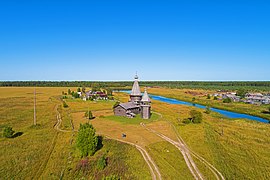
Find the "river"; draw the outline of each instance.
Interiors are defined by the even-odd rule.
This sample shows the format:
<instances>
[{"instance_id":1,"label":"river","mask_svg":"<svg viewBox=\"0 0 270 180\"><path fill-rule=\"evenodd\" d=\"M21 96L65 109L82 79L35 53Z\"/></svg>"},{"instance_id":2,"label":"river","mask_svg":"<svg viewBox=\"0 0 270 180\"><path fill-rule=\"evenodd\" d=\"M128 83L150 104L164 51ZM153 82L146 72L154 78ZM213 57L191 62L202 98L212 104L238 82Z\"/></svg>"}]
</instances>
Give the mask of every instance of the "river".
<instances>
[{"instance_id":1,"label":"river","mask_svg":"<svg viewBox=\"0 0 270 180\"><path fill-rule=\"evenodd\" d=\"M234 112L226 110L223 110L215 108L210 108L211 111L217 112L221 114L226 117L231 118L243 118L245 119L258 121L264 123L269 123L269 120L255 116L239 113ZM179 104L183 105L192 106L203 109L207 108L206 107L206 106L194 103L192 103L175 99L171 98L163 97L165 96L160 96L149 94L150 98L154 99L152 100L157 100L163 102L171 104ZM122 90L121 92L129 93L132 91L128 90Z\"/></svg>"}]
</instances>

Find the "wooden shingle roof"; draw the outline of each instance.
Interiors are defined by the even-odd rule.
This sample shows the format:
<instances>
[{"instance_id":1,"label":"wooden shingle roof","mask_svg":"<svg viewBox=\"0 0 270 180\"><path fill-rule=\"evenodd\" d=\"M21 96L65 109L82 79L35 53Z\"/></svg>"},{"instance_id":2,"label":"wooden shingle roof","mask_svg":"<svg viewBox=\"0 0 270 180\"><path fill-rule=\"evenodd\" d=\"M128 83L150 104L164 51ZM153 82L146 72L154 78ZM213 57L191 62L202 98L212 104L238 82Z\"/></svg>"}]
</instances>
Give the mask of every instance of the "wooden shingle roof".
<instances>
[{"instance_id":1,"label":"wooden shingle roof","mask_svg":"<svg viewBox=\"0 0 270 180\"><path fill-rule=\"evenodd\" d=\"M120 106L127 110L129 109L138 108L139 106L132 102L128 102L126 103L120 103L119 106Z\"/></svg>"},{"instance_id":2,"label":"wooden shingle roof","mask_svg":"<svg viewBox=\"0 0 270 180\"><path fill-rule=\"evenodd\" d=\"M136 74L132 89L131 94L131 95L136 96L141 96L141 93L138 81L138 77Z\"/></svg>"}]
</instances>

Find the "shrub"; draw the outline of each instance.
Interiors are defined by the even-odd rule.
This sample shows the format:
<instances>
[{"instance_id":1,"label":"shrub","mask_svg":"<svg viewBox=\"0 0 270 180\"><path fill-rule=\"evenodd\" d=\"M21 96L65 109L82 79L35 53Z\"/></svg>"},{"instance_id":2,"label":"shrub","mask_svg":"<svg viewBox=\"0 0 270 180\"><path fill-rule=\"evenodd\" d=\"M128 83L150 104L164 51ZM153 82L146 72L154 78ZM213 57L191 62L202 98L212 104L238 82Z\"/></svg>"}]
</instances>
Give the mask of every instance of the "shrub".
<instances>
[{"instance_id":1,"label":"shrub","mask_svg":"<svg viewBox=\"0 0 270 180\"><path fill-rule=\"evenodd\" d=\"M211 99L211 98L210 94L207 94L207 99Z\"/></svg>"},{"instance_id":2,"label":"shrub","mask_svg":"<svg viewBox=\"0 0 270 180\"><path fill-rule=\"evenodd\" d=\"M76 145L77 147L80 151L82 156L85 156L92 155L96 152L98 143L98 138L95 134L95 130L93 126L91 124L87 123L85 124L80 124L80 126L77 137L76 141Z\"/></svg>"},{"instance_id":3,"label":"shrub","mask_svg":"<svg viewBox=\"0 0 270 180\"><path fill-rule=\"evenodd\" d=\"M192 101L195 101L196 100L194 96L192 99Z\"/></svg>"},{"instance_id":4,"label":"shrub","mask_svg":"<svg viewBox=\"0 0 270 180\"><path fill-rule=\"evenodd\" d=\"M185 124L190 124L191 122L191 120L187 118L185 118L182 122Z\"/></svg>"},{"instance_id":5,"label":"shrub","mask_svg":"<svg viewBox=\"0 0 270 180\"><path fill-rule=\"evenodd\" d=\"M93 119L93 115L91 111L86 111L85 113L85 117L88 119Z\"/></svg>"},{"instance_id":6,"label":"shrub","mask_svg":"<svg viewBox=\"0 0 270 180\"><path fill-rule=\"evenodd\" d=\"M202 121L202 113L196 110L192 110L190 111L191 121L194 123L201 123Z\"/></svg>"},{"instance_id":7,"label":"shrub","mask_svg":"<svg viewBox=\"0 0 270 180\"><path fill-rule=\"evenodd\" d=\"M223 98L223 103L231 103L233 101L229 98L225 98L224 100Z\"/></svg>"},{"instance_id":8,"label":"shrub","mask_svg":"<svg viewBox=\"0 0 270 180\"><path fill-rule=\"evenodd\" d=\"M77 171L82 170L83 171L87 170L88 166L89 166L89 162L88 158L87 158L80 160L77 165L76 168Z\"/></svg>"},{"instance_id":9,"label":"shrub","mask_svg":"<svg viewBox=\"0 0 270 180\"><path fill-rule=\"evenodd\" d=\"M63 101L63 106L64 108L68 108L69 107L65 101Z\"/></svg>"},{"instance_id":10,"label":"shrub","mask_svg":"<svg viewBox=\"0 0 270 180\"><path fill-rule=\"evenodd\" d=\"M103 170L107 165L106 159L104 155L99 159L98 159L97 163L97 167L99 170Z\"/></svg>"},{"instance_id":11,"label":"shrub","mask_svg":"<svg viewBox=\"0 0 270 180\"><path fill-rule=\"evenodd\" d=\"M210 107L208 106L206 106L205 112L206 114L210 114L211 112Z\"/></svg>"},{"instance_id":12,"label":"shrub","mask_svg":"<svg viewBox=\"0 0 270 180\"><path fill-rule=\"evenodd\" d=\"M13 128L8 126L4 128L3 132L3 136L7 138L12 138L15 132L13 129L11 129Z\"/></svg>"},{"instance_id":13,"label":"shrub","mask_svg":"<svg viewBox=\"0 0 270 180\"><path fill-rule=\"evenodd\" d=\"M214 100L218 100L217 96L214 96Z\"/></svg>"},{"instance_id":14,"label":"shrub","mask_svg":"<svg viewBox=\"0 0 270 180\"><path fill-rule=\"evenodd\" d=\"M121 178L117 175L112 175L104 177L103 176L102 180L121 180Z\"/></svg>"},{"instance_id":15,"label":"shrub","mask_svg":"<svg viewBox=\"0 0 270 180\"><path fill-rule=\"evenodd\" d=\"M112 96L108 96L108 100L114 100L114 97Z\"/></svg>"}]
</instances>

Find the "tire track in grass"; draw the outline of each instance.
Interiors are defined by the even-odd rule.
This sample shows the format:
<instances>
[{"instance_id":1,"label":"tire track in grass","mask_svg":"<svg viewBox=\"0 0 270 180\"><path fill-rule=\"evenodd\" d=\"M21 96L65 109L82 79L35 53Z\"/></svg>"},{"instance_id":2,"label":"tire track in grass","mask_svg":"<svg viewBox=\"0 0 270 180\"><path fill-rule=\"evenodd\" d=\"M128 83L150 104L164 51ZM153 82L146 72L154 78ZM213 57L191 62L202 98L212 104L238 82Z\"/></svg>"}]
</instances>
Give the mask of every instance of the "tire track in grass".
<instances>
[{"instance_id":1,"label":"tire track in grass","mask_svg":"<svg viewBox=\"0 0 270 180\"><path fill-rule=\"evenodd\" d=\"M202 157L193 151L187 146L185 142L182 138L178 132L176 128L172 123L171 125L173 128L175 132L179 143L180 143L184 144L187 150L189 150L190 153L196 158L204 164L215 176L218 180L220 179L225 180L225 179L221 172L219 171L211 164Z\"/></svg>"},{"instance_id":2,"label":"tire track in grass","mask_svg":"<svg viewBox=\"0 0 270 180\"><path fill-rule=\"evenodd\" d=\"M55 136L54 136L50 147L47 155L46 156L45 161L44 159L40 166L38 170L36 172L33 178L32 176L32 179L39 179L41 175L42 175L44 170L46 167L48 162L55 147L57 138L59 133L58 131L57 131ZM59 122L58 121L58 113L57 116L57 122L54 126L54 129ZM58 107L58 105L55 105L55 111L59 113L57 109Z\"/></svg>"},{"instance_id":3,"label":"tire track in grass","mask_svg":"<svg viewBox=\"0 0 270 180\"><path fill-rule=\"evenodd\" d=\"M186 163L186 164L194 178L197 180L203 180L204 178L202 174L197 167L191 156L189 152L185 147L184 145L179 143L156 131L147 127L146 126L144 123L141 123L141 127L142 126L149 131L155 134L163 139L168 142L175 146L182 154Z\"/></svg>"},{"instance_id":4,"label":"tire track in grass","mask_svg":"<svg viewBox=\"0 0 270 180\"><path fill-rule=\"evenodd\" d=\"M216 178L216 179L221 180L219 179L225 180L225 179L221 172L219 171L211 164L202 157L190 149L187 145L183 139L180 135L175 126L169 121L166 122L169 122L175 132L176 135L179 143L184 145L185 147L190 153L192 155L201 162L213 173ZM155 112L155 113L160 115L162 119L163 115L161 113Z\"/></svg>"},{"instance_id":5,"label":"tire track in grass","mask_svg":"<svg viewBox=\"0 0 270 180\"><path fill-rule=\"evenodd\" d=\"M153 161L151 157L144 148L136 144L122 140L115 138L111 138L113 137L105 136L110 139L111 139L124 143L129 144L136 147L138 150L142 155L150 170L151 175L153 180L157 180L157 179L161 180L162 178L161 174L157 166L154 161Z\"/></svg>"}]
</instances>

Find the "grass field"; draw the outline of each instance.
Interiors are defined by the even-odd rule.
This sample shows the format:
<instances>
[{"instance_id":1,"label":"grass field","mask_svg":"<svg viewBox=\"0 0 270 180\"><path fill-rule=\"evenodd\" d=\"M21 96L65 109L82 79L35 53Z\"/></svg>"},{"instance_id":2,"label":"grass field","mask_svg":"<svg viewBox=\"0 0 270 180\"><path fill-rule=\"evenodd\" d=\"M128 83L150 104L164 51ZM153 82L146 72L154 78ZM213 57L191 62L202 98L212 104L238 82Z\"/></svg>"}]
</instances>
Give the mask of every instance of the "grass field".
<instances>
[{"instance_id":1,"label":"grass field","mask_svg":"<svg viewBox=\"0 0 270 180\"><path fill-rule=\"evenodd\" d=\"M90 177L99 179L108 175L117 175L126 179L148 179L151 177L146 164L140 154L135 147L111 140L104 140L102 149L93 156L86 171L77 168L78 164L81 160L74 146L74 141L77 133L74 137L72 132L66 133L56 131L53 127L56 123L56 110L57 104L63 118L61 129L71 130L70 119L74 120L72 115L78 112L82 114L89 108L94 111L106 108L110 110L114 102L88 102L73 100L66 100L70 108L63 108L62 103L59 99L62 91L66 91L68 88L36 88L37 92L37 120L38 126L33 127L33 88L0 88L0 132L6 126L12 126L16 132L22 132L22 135L15 138L7 139L0 136L0 175L1 179L59 179L63 177L65 179L72 179L85 177L90 178ZM93 166L100 155L107 152L108 165L103 171L97 172ZM96 173L88 173L94 171Z\"/></svg>"},{"instance_id":2,"label":"grass field","mask_svg":"<svg viewBox=\"0 0 270 180\"><path fill-rule=\"evenodd\" d=\"M270 105L263 105L259 106L250 104L246 104L242 102L234 103L224 103L220 100L213 100L212 96L211 99L207 99L207 94L212 94L216 92L216 91L198 89L194 90L188 89L179 89L159 88L151 88L147 91L152 94L159 95L167 97L181 100L189 102L196 103L208 106L231 111L236 112L248 114L261 117L270 120L270 114L261 113L263 112L261 111L266 111ZM192 101L193 98L195 98L195 101Z\"/></svg>"},{"instance_id":3,"label":"grass field","mask_svg":"<svg viewBox=\"0 0 270 180\"><path fill-rule=\"evenodd\" d=\"M164 134L172 139L177 140L171 124L175 125L178 132L192 150L212 164L228 179L270 179L270 125L246 120L221 118L220 114L214 113L206 114L200 109L203 114L203 122L199 124L190 124L186 125L182 123L183 119L189 117L189 111L195 108L182 105L172 105L156 101L152 102L153 117L150 121L143 121L138 117L131 119L113 116L112 107L115 101L84 101L77 99L66 99L69 108L63 108L60 98L62 90L66 92L68 88L37 88L37 120L38 126L33 127L33 88L0 88L0 131L7 125L12 126L16 132L23 132L19 137L8 139L0 137L0 179L84 179L101 179L106 176L117 175L125 179L151 179L149 170L139 151L133 146L105 138L121 139L139 145L147 150L157 165L164 179L193 179L186 165L180 152L172 145L140 126L140 122L144 122L153 129ZM95 155L86 159L81 157L75 147L76 132L80 123L92 123L98 134L104 137L103 146ZM194 159L199 169L207 179L215 178L208 169L199 161ZM60 128L69 132L59 132L53 128L56 123L56 106L62 117L62 123ZM102 170L98 170L96 166L98 159L105 154L109 164ZM114 93L117 100L125 102L129 99L126 93ZM92 111L95 118L89 121L83 115L88 109ZM169 94L182 98L182 94L166 90L163 95ZM122 138L122 133L126 134L127 138ZM76 131L72 132L72 123Z\"/></svg>"},{"instance_id":4,"label":"grass field","mask_svg":"<svg viewBox=\"0 0 270 180\"><path fill-rule=\"evenodd\" d=\"M181 123L181 120L188 117L188 112L194 107L189 107L181 105L171 105L158 102L154 104L154 108L159 112L163 114L164 119L176 125L178 131L191 149L201 155L221 171L227 179L270 179L270 150L269 152L270 146L270 125L262 123L240 119L230 120L232 119L221 118L216 114L207 115L200 110L203 114L203 123L199 124L193 124L185 125ZM202 170L206 175L207 171ZM164 107L159 107L161 103Z\"/></svg>"}]
</instances>

